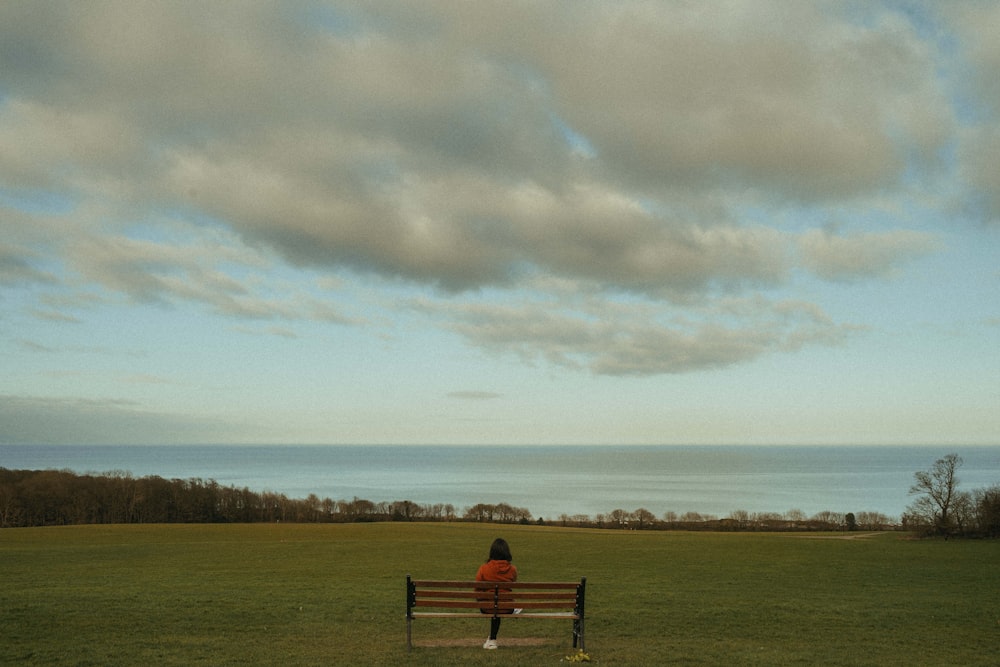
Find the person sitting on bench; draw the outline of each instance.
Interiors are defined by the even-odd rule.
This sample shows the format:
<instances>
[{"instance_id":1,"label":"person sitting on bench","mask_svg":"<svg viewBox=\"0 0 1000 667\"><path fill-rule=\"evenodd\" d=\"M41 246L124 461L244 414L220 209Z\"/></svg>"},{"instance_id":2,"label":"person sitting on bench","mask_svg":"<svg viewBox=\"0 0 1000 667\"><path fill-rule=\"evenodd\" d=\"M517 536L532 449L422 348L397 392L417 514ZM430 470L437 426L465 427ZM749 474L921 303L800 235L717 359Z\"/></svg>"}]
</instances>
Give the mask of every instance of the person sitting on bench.
<instances>
[{"instance_id":1,"label":"person sitting on bench","mask_svg":"<svg viewBox=\"0 0 1000 667\"><path fill-rule=\"evenodd\" d=\"M509 544L502 538L496 538L491 545L487 561L479 567L475 579L477 581L500 582L513 582L517 580L517 568L511 563L512 559ZM500 625L501 619L497 617L492 617L489 637L483 645L483 649L497 649L497 637ZM482 613L493 613L493 609L483 607ZM505 613L515 613L514 609Z\"/></svg>"}]
</instances>

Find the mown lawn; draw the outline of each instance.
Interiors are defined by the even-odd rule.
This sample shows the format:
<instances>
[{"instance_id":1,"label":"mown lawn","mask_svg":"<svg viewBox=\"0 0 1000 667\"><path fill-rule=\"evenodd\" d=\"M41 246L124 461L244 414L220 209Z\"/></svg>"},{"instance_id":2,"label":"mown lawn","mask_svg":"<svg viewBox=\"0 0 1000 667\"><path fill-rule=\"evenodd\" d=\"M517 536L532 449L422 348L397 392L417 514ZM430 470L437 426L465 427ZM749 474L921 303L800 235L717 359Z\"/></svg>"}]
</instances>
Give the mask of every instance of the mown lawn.
<instances>
[{"instance_id":1,"label":"mown lawn","mask_svg":"<svg viewBox=\"0 0 1000 667\"><path fill-rule=\"evenodd\" d=\"M84 526L0 530L0 664L74 665L318 665L322 664L527 665L557 664L571 651L569 621L509 621L502 626L499 651L482 651L486 619L422 619L414 623L415 650L406 653L404 575L426 578L471 578L495 536L508 538L523 580L588 580L587 649L594 663L630 665L996 665L1000 651L1000 541L919 541L894 533L848 540L791 535L604 531L528 526L387 523L342 525L255 524L251 525Z\"/></svg>"}]
</instances>

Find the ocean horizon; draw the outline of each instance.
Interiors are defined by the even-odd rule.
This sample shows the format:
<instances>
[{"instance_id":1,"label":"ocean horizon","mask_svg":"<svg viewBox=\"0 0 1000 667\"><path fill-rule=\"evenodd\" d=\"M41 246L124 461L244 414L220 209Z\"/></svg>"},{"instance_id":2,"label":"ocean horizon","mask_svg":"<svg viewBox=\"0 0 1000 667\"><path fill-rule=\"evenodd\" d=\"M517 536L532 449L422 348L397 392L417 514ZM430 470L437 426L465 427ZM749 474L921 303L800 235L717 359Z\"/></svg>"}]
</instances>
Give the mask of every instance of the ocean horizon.
<instances>
[{"instance_id":1,"label":"ocean horizon","mask_svg":"<svg viewBox=\"0 0 1000 667\"><path fill-rule=\"evenodd\" d=\"M517 445L511 446L447 445L0 445L0 468L70 470L79 474L121 471L136 477L215 480L219 485L285 494L290 498L305 498L312 494L337 501L361 498L375 502L408 500L420 504L451 504L459 514L477 503L504 503L529 510L534 518L554 520L563 515L595 515L645 508L661 519L666 512L726 516L735 511L785 513L794 509L811 516L820 512L878 512L895 521L916 498L908 493L917 471L929 469L937 459L954 452L964 460L957 473L959 491L971 491L1000 485L1000 446L782 445Z\"/></svg>"}]
</instances>

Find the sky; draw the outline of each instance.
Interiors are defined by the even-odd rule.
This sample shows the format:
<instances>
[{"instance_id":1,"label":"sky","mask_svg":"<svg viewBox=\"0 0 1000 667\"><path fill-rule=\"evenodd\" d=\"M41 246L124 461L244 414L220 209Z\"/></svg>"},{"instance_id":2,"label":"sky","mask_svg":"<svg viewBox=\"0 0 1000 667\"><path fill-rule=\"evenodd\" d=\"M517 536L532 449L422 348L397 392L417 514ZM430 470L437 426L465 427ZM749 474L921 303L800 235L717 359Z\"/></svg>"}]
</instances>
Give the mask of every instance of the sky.
<instances>
[{"instance_id":1,"label":"sky","mask_svg":"<svg viewBox=\"0 0 1000 667\"><path fill-rule=\"evenodd\" d=\"M472 2L61 2L14 0L0 5L0 443L17 444L1000 444L1000 3L968 1Z\"/></svg>"}]
</instances>

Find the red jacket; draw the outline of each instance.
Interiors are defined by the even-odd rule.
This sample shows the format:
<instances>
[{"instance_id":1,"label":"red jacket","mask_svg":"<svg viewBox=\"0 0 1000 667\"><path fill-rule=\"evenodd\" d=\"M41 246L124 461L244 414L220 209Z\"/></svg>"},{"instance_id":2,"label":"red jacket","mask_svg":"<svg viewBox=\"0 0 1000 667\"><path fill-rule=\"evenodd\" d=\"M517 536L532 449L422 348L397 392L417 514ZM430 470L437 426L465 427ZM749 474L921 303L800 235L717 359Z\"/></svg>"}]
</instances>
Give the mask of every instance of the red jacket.
<instances>
[{"instance_id":1,"label":"red jacket","mask_svg":"<svg viewBox=\"0 0 1000 667\"><path fill-rule=\"evenodd\" d=\"M476 581L500 582L514 582L517 578L517 568L507 560L489 560L478 568L476 576ZM481 608L482 613L493 613L493 608ZM477 598L481 601L493 601L492 596L488 598ZM501 613L512 613L513 609L501 610ZM501 589L503 591L510 592L510 589Z\"/></svg>"}]
</instances>

